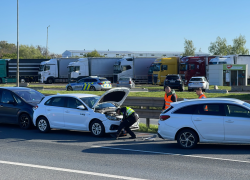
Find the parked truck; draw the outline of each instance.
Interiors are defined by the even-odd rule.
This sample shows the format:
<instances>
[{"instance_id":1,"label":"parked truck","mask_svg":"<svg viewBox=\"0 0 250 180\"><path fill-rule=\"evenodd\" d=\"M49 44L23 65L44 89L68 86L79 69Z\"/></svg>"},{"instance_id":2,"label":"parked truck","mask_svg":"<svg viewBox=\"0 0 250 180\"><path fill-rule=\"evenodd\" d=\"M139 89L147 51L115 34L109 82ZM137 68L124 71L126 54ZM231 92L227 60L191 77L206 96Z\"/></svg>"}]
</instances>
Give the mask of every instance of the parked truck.
<instances>
[{"instance_id":1,"label":"parked truck","mask_svg":"<svg viewBox=\"0 0 250 180\"><path fill-rule=\"evenodd\" d=\"M149 68L148 73L148 84L153 84L153 75L154 67L154 63L152 63Z\"/></svg>"},{"instance_id":2,"label":"parked truck","mask_svg":"<svg viewBox=\"0 0 250 180\"><path fill-rule=\"evenodd\" d=\"M141 57L138 57L134 58L125 58L117 60L114 65L113 75L114 77L114 82L116 82L122 77L131 77L134 81L136 83L145 83L145 85L148 81L148 74L149 68L156 58L150 58L152 57L146 58L148 57L139 58Z\"/></svg>"},{"instance_id":3,"label":"parked truck","mask_svg":"<svg viewBox=\"0 0 250 180\"><path fill-rule=\"evenodd\" d=\"M156 59L154 62L153 80L153 84L161 85L161 87L164 83L165 79L168 74L178 74L179 72L179 62L180 58L176 56L177 57L160 58Z\"/></svg>"},{"instance_id":4,"label":"parked truck","mask_svg":"<svg viewBox=\"0 0 250 180\"><path fill-rule=\"evenodd\" d=\"M61 58L57 59L50 59L49 61L45 61L41 62L39 69L39 81L43 83L47 83L49 84L57 82L68 82L68 64L71 62L77 61L77 58Z\"/></svg>"},{"instance_id":5,"label":"parked truck","mask_svg":"<svg viewBox=\"0 0 250 180\"><path fill-rule=\"evenodd\" d=\"M46 59L19 59L19 78L20 82L22 79L26 82L38 82L38 74L40 63L45 60L48 60ZM15 83L16 81L17 63L17 59L0 59L0 83Z\"/></svg>"},{"instance_id":6,"label":"parked truck","mask_svg":"<svg viewBox=\"0 0 250 180\"><path fill-rule=\"evenodd\" d=\"M84 77L93 76L105 77L106 78L112 82L113 82L113 67L116 61L117 61L122 58L108 58L103 57L99 58L81 58L74 62L69 63L68 68L68 76L71 81L74 80L78 80Z\"/></svg>"},{"instance_id":7,"label":"parked truck","mask_svg":"<svg viewBox=\"0 0 250 180\"><path fill-rule=\"evenodd\" d=\"M208 65L211 59L212 59L218 56L197 56L193 57L183 57L181 60L181 64L180 69L182 70L181 72L185 74L185 84L188 84L189 81L192 77L197 76L206 76L204 77L208 78Z\"/></svg>"}]
</instances>

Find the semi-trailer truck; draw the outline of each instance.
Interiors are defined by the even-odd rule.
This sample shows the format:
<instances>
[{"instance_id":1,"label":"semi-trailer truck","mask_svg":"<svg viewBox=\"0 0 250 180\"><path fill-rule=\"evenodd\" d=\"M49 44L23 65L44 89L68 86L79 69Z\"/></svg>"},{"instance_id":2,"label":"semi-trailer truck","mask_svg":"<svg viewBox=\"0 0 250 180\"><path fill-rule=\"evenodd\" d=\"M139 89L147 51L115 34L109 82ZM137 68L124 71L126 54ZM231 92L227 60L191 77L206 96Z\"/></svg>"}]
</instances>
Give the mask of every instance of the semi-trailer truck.
<instances>
[{"instance_id":1,"label":"semi-trailer truck","mask_svg":"<svg viewBox=\"0 0 250 180\"><path fill-rule=\"evenodd\" d=\"M178 74L179 68L179 57L169 57L167 58L159 58L154 61L153 81L153 84L161 85L161 87L164 83L165 79L168 74Z\"/></svg>"},{"instance_id":2,"label":"semi-trailer truck","mask_svg":"<svg viewBox=\"0 0 250 180\"><path fill-rule=\"evenodd\" d=\"M122 77L131 77L135 83L148 83L148 72L151 65L154 61L155 61L156 57L153 58L149 57L145 57L139 58L141 57L137 57L135 58L125 58L117 60L114 65L114 69L113 73L114 78L114 82L116 82Z\"/></svg>"},{"instance_id":3,"label":"semi-trailer truck","mask_svg":"<svg viewBox=\"0 0 250 180\"><path fill-rule=\"evenodd\" d=\"M71 81L74 80L78 80L84 77L93 76L105 77L106 78L112 82L113 82L113 67L116 61L120 59L121 58L108 58L102 57L104 58L99 58L95 57L97 58L81 58L74 62L69 63L68 68L68 76Z\"/></svg>"},{"instance_id":4,"label":"semi-trailer truck","mask_svg":"<svg viewBox=\"0 0 250 180\"><path fill-rule=\"evenodd\" d=\"M58 59L50 59L49 61L45 61L41 62L38 73L39 75L39 81L43 83L46 83L51 84L57 82L68 82L68 66L70 62L77 61L78 58L60 58Z\"/></svg>"},{"instance_id":5,"label":"semi-trailer truck","mask_svg":"<svg viewBox=\"0 0 250 180\"><path fill-rule=\"evenodd\" d=\"M40 63L45 60L48 60L46 59L19 59L19 80L21 81L22 79L26 81L24 82L38 82L38 74ZM17 59L0 59L0 83L15 83L16 81L17 63Z\"/></svg>"}]
</instances>

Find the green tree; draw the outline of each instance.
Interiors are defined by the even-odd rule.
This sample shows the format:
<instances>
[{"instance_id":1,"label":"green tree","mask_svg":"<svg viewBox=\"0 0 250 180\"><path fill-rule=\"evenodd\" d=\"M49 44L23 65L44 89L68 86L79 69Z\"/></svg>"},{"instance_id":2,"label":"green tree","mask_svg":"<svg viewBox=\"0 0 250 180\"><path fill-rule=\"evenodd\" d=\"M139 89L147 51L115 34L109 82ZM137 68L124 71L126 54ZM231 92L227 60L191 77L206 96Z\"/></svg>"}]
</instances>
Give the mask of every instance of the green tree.
<instances>
[{"instance_id":1,"label":"green tree","mask_svg":"<svg viewBox=\"0 0 250 180\"><path fill-rule=\"evenodd\" d=\"M105 56L101 56L98 52L99 51L95 50L94 51L87 53L82 56L87 57L103 57Z\"/></svg>"},{"instance_id":2,"label":"green tree","mask_svg":"<svg viewBox=\"0 0 250 180\"><path fill-rule=\"evenodd\" d=\"M192 40L189 40L185 39L184 46L184 52L183 56L194 56L195 54L195 52L196 48L195 48Z\"/></svg>"},{"instance_id":3,"label":"green tree","mask_svg":"<svg viewBox=\"0 0 250 180\"><path fill-rule=\"evenodd\" d=\"M209 52L214 55L225 55L230 54L231 48L231 46L227 46L227 40L224 38L220 38L219 36L217 37L215 42L211 42L209 47L208 48Z\"/></svg>"},{"instance_id":4,"label":"green tree","mask_svg":"<svg viewBox=\"0 0 250 180\"><path fill-rule=\"evenodd\" d=\"M4 57L3 56L4 53L5 55L8 54L16 53L17 49L15 44L11 44L6 41L0 41L0 58Z\"/></svg>"},{"instance_id":5,"label":"green tree","mask_svg":"<svg viewBox=\"0 0 250 180\"><path fill-rule=\"evenodd\" d=\"M25 59L34 59L38 58L43 59L44 57L41 53L39 49L31 45L32 46L24 45L20 45L19 49L19 53L20 57L21 57Z\"/></svg>"},{"instance_id":6,"label":"green tree","mask_svg":"<svg viewBox=\"0 0 250 180\"><path fill-rule=\"evenodd\" d=\"M233 45L231 49L231 54L237 54L248 55L249 53L249 48L248 50L245 46L246 42L245 36L240 35L240 36L235 38L234 40L233 38Z\"/></svg>"}]
</instances>

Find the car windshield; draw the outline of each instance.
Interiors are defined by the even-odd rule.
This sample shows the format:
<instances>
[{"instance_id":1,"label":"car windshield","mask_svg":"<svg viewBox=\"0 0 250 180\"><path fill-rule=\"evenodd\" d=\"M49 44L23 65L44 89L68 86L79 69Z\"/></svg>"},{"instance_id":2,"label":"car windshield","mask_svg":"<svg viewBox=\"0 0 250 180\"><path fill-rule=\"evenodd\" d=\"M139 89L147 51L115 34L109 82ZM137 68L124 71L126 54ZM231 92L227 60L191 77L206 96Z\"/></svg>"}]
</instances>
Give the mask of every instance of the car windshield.
<instances>
[{"instance_id":1,"label":"car windshield","mask_svg":"<svg viewBox=\"0 0 250 180\"><path fill-rule=\"evenodd\" d=\"M187 65L185 64L180 64L180 71L186 71L187 69Z\"/></svg>"},{"instance_id":2,"label":"car windshield","mask_svg":"<svg viewBox=\"0 0 250 180\"><path fill-rule=\"evenodd\" d=\"M43 71L44 69L44 65L40 65L39 67L39 71Z\"/></svg>"},{"instance_id":3,"label":"car windshield","mask_svg":"<svg viewBox=\"0 0 250 180\"><path fill-rule=\"evenodd\" d=\"M166 79L170 80L174 80L181 79L177 76L167 76Z\"/></svg>"},{"instance_id":4,"label":"car windshield","mask_svg":"<svg viewBox=\"0 0 250 180\"><path fill-rule=\"evenodd\" d=\"M88 107L93 108L93 106L100 98L100 96L96 96L92 97L86 97L80 98Z\"/></svg>"},{"instance_id":5,"label":"car windshield","mask_svg":"<svg viewBox=\"0 0 250 180\"><path fill-rule=\"evenodd\" d=\"M127 78L120 78L119 81L129 81L131 79Z\"/></svg>"},{"instance_id":6,"label":"car windshield","mask_svg":"<svg viewBox=\"0 0 250 180\"><path fill-rule=\"evenodd\" d=\"M73 72L74 70L74 66L69 66L68 69L69 72Z\"/></svg>"},{"instance_id":7,"label":"car windshield","mask_svg":"<svg viewBox=\"0 0 250 180\"><path fill-rule=\"evenodd\" d=\"M154 71L160 71L161 65L162 64L155 64L154 67Z\"/></svg>"},{"instance_id":8,"label":"car windshield","mask_svg":"<svg viewBox=\"0 0 250 180\"><path fill-rule=\"evenodd\" d=\"M27 102L39 102L43 99L41 98L44 98L44 95L37 91L33 90L24 90L18 91L19 90L15 91L14 92Z\"/></svg>"},{"instance_id":9,"label":"car windshield","mask_svg":"<svg viewBox=\"0 0 250 180\"><path fill-rule=\"evenodd\" d=\"M203 81L203 79L201 78L191 78L190 82L191 81Z\"/></svg>"},{"instance_id":10,"label":"car windshield","mask_svg":"<svg viewBox=\"0 0 250 180\"><path fill-rule=\"evenodd\" d=\"M150 66L149 69L148 74L152 74L154 70L154 66Z\"/></svg>"},{"instance_id":11,"label":"car windshield","mask_svg":"<svg viewBox=\"0 0 250 180\"><path fill-rule=\"evenodd\" d=\"M116 108L116 106L111 103L102 103L98 105L97 104L96 109L100 109L111 108Z\"/></svg>"},{"instance_id":12,"label":"car windshield","mask_svg":"<svg viewBox=\"0 0 250 180\"><path fill-rule=\"evenodd\" d=\"M217 64L217 62L209 62L210 65Z\"/></svg>"}]
</instances>

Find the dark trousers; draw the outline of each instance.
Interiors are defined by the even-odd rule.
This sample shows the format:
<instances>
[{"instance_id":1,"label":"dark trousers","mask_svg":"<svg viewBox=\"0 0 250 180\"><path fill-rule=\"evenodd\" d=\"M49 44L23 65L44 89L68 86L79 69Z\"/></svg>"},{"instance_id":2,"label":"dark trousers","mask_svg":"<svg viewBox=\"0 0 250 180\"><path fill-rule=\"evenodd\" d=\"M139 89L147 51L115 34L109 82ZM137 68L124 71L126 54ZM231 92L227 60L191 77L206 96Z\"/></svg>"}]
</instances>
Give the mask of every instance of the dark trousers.
<instances>
[{"instance_id":1,"label":"dark trousers","mask_svg":"<svg viewBox=\"0 0 250 180\"><path fill-rule=\"evenodd\" d=\"M120 133L121 133L122 129L125 129L127 133L128 133L132 136L130 137L136 137L136 136L132 130L131 131L130 126L134 124L137 120L135 116L134 115L130 115L128 118L123 120L120 125L118 129L116 135L117 133L117 137L119 137Z\"/></svg>"}]
</instances>

